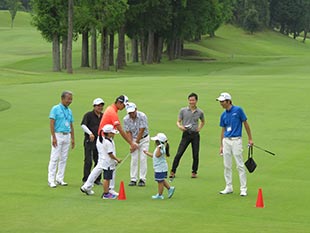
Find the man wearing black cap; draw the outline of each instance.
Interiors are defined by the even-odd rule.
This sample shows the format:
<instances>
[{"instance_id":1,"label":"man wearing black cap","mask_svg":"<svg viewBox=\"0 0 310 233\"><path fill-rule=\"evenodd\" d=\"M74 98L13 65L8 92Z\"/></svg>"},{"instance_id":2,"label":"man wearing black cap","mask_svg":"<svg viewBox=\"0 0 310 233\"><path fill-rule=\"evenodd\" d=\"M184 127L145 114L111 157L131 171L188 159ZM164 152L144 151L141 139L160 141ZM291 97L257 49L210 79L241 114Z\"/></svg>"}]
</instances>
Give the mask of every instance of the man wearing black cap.
<instances>
[{"instance_id":1,"label":"man wearing black cap","mask_svg":"<svg viewBox=\"0 0 310 233\"><path fill-rule=\"evenodd\" d=\"M103 114L102 112L104 104L104 101L100 98L96 98L93 102L93 110L86 113L83 118L81 124L81 126L84 132L84 171L82 181L86 182L89 175L91 171L92 165L92 159L94 162L94 166L96 166L98 161L98 152L96 146L96 142L98 134L98 128ZM101 175L99 175L95 182L95 184L99 185L103 184L99 181L101 180Z\"/></svg>"}]
</instances>

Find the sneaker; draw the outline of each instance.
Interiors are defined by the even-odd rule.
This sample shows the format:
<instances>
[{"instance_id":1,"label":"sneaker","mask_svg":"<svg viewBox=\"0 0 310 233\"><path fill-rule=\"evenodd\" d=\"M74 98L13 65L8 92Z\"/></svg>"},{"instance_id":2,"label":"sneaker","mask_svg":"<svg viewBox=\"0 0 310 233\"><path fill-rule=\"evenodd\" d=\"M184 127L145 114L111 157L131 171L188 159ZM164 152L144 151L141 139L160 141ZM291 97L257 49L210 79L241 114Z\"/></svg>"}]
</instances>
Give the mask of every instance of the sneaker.
<instances>
[{"instance_id":1,"label":"sneaker","mask_svg":"<svg viewBox=\"0 0 310 233\"><path fill-rule=\"evenodd\" d=\"M99 181L96 181L93 183L100 186L101 184L102 186L102 182Z\"/></svg>"},{"instance_id":2,"label":"sneaker","mask_svg":"<svg viewBox=\"0 0 310 233\"><path fill-rule=\"evenodd\" d=\"M129 181L131 182L127 185L132 186L136 186L136 181Z\"/></svg>"},{"instance_id":3,"label":"sneaker","mask_svg":"<svg viewBox=\"0 0 310 233\"><path fill-rule=\"evenodd\" d=\"M168 191L168 198L171 198L173 196L175 189L176 188L171 186L169 190Z\"/></svg>"},{"instance_id":4,"label":"sneaker","mask_svg":"<svg viewBox=\"0 0 310 233\"><path fill-rule=\"evenodd\" d=\"M138 185L138 186L143 187L145 186L145 181L144 181L141 179L140 178Z\"/></svg>"},{"instance_id":5,"label":"sneaker","mask_svg":"<svg viewBox=\"0 0 310 233\"><path fill-rule=\"evenodd\" d=\"M57 184L63 186L67 186L69 184L63 181L56 181Z\"/></svg>"},{"instance_id":6,"label":"sneaker","mask_svg":"<svg viewBox=\"0 0 310 233\"><path fill-rule=\"evenodd\" d=\"M196 173L192 173L191 178L197 178L197 174Z\"/></svg>"},{"instance_id":7,"label":"sneaker","mask_svg":"<svg viewBox=\"0 0 310 233\"><path fill-rule=\"evenodd\" d=\"M241 191L240 194L240 196L244 197L247 196L247 192L245 191Z\"/></svg>"},{"instance_id":8,"label":"sneaker","mask_svg":"<svg viewBox=\"0 0 310 233\"><path fill-rule=\"evenodd\" d=\"M116 196L111 193L106 193L108 194L103 194L102 197L102 199L116 199Z\"/></svg>"},{"instance_id":9,"label":"sneaker","mask_svg":"<svg viewBox=\"0 0 310 233\"><path fill-rule=\"evenodd\" d=\"M161 200L165 198L161 195L157 194L155 195L154 196L153 194L152 199L160 199Z\"/></svg>"},{"instance_id":10,"label":"sneaker","mask_svg":"<svg viewBox=\"0 0 310 233\"><path fill-rule=\"evenodd\" d=\"M85 193L87 195L93 195L95 192L93 190L89 190L85 189L82 185L82 187L80 187L81 192Z\"/></svg>"},{"instance_id":11,"label":"sneaker","mask_svg":"<svg viewBox=\"0 0 310 233\"><path fill-rule=\"evenodd\" d=\"M55 183L53 182L48 182L48 186L51 188L56 188L57 187Z\"/></svg>"},{"instance_id":12,"label":"sneaker","mask_svg":"<svg viewBox=\"0 0 310 233\"><path fill-rule=\"evenodd\" d=\"M229 194L233 193L233 190L230 188L226 188L218 193L223 194Z\"/></svg>"},{"instance_id":13,"label":"sneaker","mask_svg":"<svg viewBox=\"0 0 310 233\"><path fill-rule=\"evenodd\" d=\"M109 190L109 194L110 193L116 196L119 196L119 193L114 190L110 189L112 190Z\"/></svg>"}]
</instances>

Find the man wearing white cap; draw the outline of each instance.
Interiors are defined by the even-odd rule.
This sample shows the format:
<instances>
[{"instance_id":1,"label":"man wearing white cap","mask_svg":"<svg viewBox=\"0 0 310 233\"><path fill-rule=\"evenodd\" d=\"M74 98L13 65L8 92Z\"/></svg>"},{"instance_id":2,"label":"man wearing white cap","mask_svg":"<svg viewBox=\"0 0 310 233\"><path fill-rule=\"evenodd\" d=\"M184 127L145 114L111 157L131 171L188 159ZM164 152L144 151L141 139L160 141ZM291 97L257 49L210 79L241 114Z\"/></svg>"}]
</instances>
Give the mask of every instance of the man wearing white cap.
<instances>
[{"instance_id":1,"label":"man wearing white cap","mask_svg":"<svg viewBox=\"0 0 310 233\"><path fill-rule=\"evenodd\" d=\"M253 144L251 132L246 116L242 108L238 106L234 106L232 103L232 99L230 94L225 92L220 94L220 95L216 100L220 102L221 106L225 109L220 118L220 125L222 128L221 135L220 154L223 155L224 169L224 175L226 186L224 190L220 191L220 194L229 194L233 192L232 177L232 157L234 157L236 162L237 168L239 173L240 185L240 196L247 196L247 187L246 172L243 160L242 153L242 123L246 130L248 137L248 146L252 146Z\"/></svg>"},{"instance_id":2,"label":"man wearing white cap","mask_svg":"<svg viewBox=\"0 0 310 233\"><path fill-rule=\"evenodd\" d=\"M98 134L98 130L101 119L103 114L102 112L104 104L104 101L100 98L96 98L93 102L93 110L86 113L83 118L81 124L81 126L84 132L84 163L83 176L82 181L85 183L91 171L92 165L92 159L94 162L94 166L96 166L98 161L98 152L96 146L96 142ZM95 184L99 185L103 184L101 182L101 173L96 180Z\"/></svg>"},{"instance_id":3,"label":"man wearing white cap","mask_svg":"<svg viewBox=\"0 0 310 233\"><path fill-rule=\"evenodd\" d=\"M139 181L138 186L142 187L145 186L146 177L147 173L147 157L143 151L148 151L149 147L149 140L148 121L147 116L143 112L139 111L134 103L128 103L126 107L127 114L124 118L124 129L129 137L132 141L138 144L138 149L132 152L131 153L131 161L130 174L131 180L128 186L136 186L138 179ZM138 162L140 156L140 161L139 180L138 178Z\"/></svg>"}]
</instances>

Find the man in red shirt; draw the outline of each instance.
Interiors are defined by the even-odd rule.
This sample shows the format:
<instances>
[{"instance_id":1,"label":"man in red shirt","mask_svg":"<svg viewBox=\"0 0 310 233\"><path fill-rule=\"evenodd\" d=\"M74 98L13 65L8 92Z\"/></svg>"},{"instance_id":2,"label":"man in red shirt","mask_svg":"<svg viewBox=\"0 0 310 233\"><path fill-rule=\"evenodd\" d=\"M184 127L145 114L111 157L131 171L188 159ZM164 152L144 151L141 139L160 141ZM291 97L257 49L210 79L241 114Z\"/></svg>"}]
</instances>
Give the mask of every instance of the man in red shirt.
<instances>
[{"instance_id":1,"label":"man in red shirt","mask_svg":"<svg viewBox=\"0 0 310 233\"><path fill-rule=\"evenodd\" d=\"M130 152L135 151L138 147L138 145L132 141L130 139L126 133L123 129L119 120L118 113L119 110L123 110L128 102L128 97L124 95L120 95L122 96L117 97L114 103L106 108L106 109L102 117L98 130L98 135L103 127L107 124L110 124L114 126L114 128L118 130L121 135L130 146Z\"/></svg>"}]
</instances>

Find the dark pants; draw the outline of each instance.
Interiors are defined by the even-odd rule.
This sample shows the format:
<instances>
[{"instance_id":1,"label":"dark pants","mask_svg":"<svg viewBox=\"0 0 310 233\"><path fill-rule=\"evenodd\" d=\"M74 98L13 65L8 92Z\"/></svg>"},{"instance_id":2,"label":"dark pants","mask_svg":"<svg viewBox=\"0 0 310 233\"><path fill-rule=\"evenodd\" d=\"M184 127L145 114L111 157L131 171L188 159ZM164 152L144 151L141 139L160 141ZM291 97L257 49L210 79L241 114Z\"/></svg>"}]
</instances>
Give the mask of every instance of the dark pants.
<instances>
[{"instance_id":1,"label":"dark pants","mask_svg":"<svg viewBox=\"0 0 310 233\"><path fill-rule=\"evenodd\" d=\"M92 167L92 161L94 161L94 168L97 164L98 160L98 152L96 146L96 141L95 139L92 143L88 140L84 140L84 175L82 181L85 183L91 171ZM96 181L100 181L101 180L101 176L100 174L96 180Z\"/></svg>"},{"instance_id":2,"label":"dark pants","mask_svg":"<svg viewBox=\"0 0 310 233\"><path fill-rule=\"evenodd\" d=\"M180 160L188 146L191 142L192 150L192 156L193 160L192 167L192 173L197 173L199 161L199 153L200 137L199 132L190 132L184 131L186 132L183 132L181 141L179 145L177 153L174 159L173 164L171 171L175 173L180 161Z\"/></svg>"}]
</instances>

